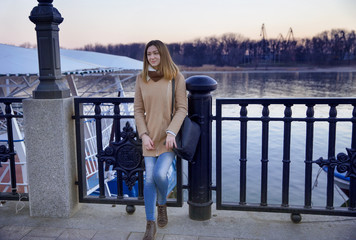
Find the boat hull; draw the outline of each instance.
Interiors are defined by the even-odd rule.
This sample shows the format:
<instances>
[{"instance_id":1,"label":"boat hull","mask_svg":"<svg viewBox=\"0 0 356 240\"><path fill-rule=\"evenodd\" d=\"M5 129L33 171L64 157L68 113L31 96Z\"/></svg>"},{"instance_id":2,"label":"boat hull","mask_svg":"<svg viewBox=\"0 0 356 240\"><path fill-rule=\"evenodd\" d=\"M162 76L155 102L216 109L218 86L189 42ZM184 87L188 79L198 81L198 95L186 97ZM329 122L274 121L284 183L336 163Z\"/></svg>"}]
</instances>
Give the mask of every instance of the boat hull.
<instances>
[{"instance_id":1,"label":"boat hull","mask_svg":"<svg viewBox=\"0 0 356 240\"><path fill-rule=\"evenodd\" d=\"M345 176L345 174L341 173L339 173L336 169L334 172L334 184L338 186L349 198L350 194L350 190L349 192L350 184L350 178ZM328 169L327 167L323 167L323 169L327 174Z\"/></svg>"}]
</instances>

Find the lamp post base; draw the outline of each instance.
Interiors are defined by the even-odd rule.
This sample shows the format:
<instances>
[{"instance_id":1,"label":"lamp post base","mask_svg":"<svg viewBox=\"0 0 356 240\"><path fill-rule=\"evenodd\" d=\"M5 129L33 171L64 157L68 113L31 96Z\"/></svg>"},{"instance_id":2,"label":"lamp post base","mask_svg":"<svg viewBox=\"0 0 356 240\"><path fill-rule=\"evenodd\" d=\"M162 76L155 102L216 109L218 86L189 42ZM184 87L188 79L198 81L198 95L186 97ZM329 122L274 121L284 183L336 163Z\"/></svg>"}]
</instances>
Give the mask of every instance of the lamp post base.
<instances>
[{"instance_id":1,"label":"lamp post base","mask_svg":"<svg viewBox=\"0 0 356 240\"><path fill-rule=\"evenodd\" d=\"M210 201L206 203L194 203L190 201L188 201L189 207L189 215L190 219L195 220L202 221L211 219L211 206L213 202L211 201Z\"/></svg>"}]
</instances>

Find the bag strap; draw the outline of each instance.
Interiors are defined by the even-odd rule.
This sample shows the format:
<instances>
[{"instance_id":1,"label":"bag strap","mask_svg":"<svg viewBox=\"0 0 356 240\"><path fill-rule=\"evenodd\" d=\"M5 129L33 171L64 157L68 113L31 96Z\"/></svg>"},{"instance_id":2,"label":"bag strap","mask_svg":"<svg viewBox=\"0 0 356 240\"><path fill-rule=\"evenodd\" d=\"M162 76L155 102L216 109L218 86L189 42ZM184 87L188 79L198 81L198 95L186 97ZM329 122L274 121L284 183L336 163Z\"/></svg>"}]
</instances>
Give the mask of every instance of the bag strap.
<instances>
[{"instance_id":1,"label":"bag strap","mask_svg":"<svg viewBox=\"0 0 356 240\"><path fill-rule=\"evenodd\" d=\"M172 111L171 116L171 121L173 118L173 111L174 107L175 95L175 80L173 77L172 82L172 109L171 107Z\"/></svg>"}]
</instances>

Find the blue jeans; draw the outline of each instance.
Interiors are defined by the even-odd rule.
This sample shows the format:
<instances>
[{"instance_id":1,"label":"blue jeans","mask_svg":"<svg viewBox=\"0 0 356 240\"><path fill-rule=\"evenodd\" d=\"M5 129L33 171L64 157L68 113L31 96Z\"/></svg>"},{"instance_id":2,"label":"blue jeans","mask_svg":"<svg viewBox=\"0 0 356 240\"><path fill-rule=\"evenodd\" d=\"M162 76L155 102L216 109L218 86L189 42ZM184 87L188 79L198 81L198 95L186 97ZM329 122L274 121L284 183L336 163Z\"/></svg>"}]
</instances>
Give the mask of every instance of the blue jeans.
<instances>
[{"instance_id":1,"label":"blue jeans","mask_svg":"<svg viewBox=\"0 0 356 240\"><path fill-rule=\"evenodd\" d=\"M162 205L166 204L166 200L168 188L168 182L167 173L176 155L172 152L166 152L157 157L144 157L145 163L145 170L146 172L144 188L144 196L146 216L147 221L155 221L155 215L156 199L158 204Z\"/></svg>"}]
</instances>

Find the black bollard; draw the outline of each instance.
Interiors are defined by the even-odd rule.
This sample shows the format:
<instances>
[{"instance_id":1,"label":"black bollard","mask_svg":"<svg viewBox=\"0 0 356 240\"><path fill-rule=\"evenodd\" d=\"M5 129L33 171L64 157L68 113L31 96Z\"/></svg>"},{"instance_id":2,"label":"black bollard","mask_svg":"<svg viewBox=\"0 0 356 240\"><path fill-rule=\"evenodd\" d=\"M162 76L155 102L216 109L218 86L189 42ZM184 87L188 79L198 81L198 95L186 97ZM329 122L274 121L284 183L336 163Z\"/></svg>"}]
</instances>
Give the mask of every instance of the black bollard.
<instances>
[{"instance_id":1,"label":"black bollard","mask_svg":"<svg viewBox=\"0 0 356 240\"><path fill-rule=\"evenodd\" d=\"M195 115L201 128L201 133L200 140L194 158L195 163L188 166L188 178L189 192L188 196L189 212L190 218L194 220L207 220L211 218L212 192L211 185L212 187L212 99L211 92L217 88L217 82L210 77L201 75L189 77L186 81L186 85L189 92L188 99L188 107L189 105L188 114L190 116Z\"/></svg>"},{"instance_id":2,"label":"black bollard","mask_svg":"<svg viewBox=\"0 0 356 240\"><path fill-rule=\"evenodd\" d=\"M59 39L58 34L59 30L58 25L62 23L63 19L58 11L52 4L53 0L38 0L39 4L33 8L29 17L32 22L36 24L38 57L39 61L39 78L40 82L37 88L33 92L33 98L38 99L57 99L70 97L70 90L63 82L61 74Z\"/></svg>"}]
</instances>

